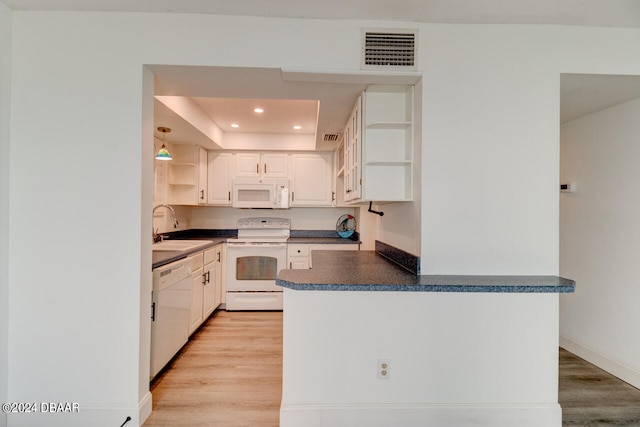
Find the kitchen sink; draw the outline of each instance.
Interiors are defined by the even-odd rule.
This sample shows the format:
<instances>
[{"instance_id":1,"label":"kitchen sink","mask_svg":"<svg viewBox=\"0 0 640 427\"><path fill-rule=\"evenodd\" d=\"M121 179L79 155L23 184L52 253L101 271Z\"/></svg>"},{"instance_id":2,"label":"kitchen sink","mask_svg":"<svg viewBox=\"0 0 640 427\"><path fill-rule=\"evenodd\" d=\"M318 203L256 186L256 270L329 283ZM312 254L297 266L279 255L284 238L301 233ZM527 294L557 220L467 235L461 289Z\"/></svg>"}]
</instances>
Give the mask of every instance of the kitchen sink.
<instances>
[{"instance_id":1,"label":"kitchen sink","mask_svg":"<svg viewBox=\"0 0 640 427\"><path fill-rule=\"evenodd\" d=\"M211 241L205 240L167 240L161 242L155 243L151 246L153 251L185 251L195 249L199 247L204 246L211 244Z\"/></svg>"}]
</instances>

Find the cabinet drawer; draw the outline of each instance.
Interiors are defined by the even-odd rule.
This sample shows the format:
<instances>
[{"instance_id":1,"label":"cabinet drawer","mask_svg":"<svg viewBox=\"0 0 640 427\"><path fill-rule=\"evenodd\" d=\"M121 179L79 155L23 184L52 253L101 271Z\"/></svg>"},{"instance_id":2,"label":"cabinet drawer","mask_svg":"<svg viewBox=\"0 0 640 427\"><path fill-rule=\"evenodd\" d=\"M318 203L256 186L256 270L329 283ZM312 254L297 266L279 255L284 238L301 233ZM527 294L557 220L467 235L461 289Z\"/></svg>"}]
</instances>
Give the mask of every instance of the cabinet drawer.
<instances>
[{"instance_id":1,"label":"cabinet drawer","mask_svg":"<svg viewBox=\"0 0 640 427\"><path fill-rule=\"evenodd\" d=\"M204 264L207 265L217 260L216 252L216 248L214 247L204 252Z\"/></svg>"},{"instance_id":2,"label":"cabinet drawer","mask_svg":"<svg viewBox=\"0 0 640 427\"><path fill-rule=\"evenodd\" d=\"M189 261L191 266L191 272L193 272L199 269L203 268L203 254L204 253L200 252L187 258L187 261Z\"/></svg>"},{"instance_id":3,"label":"cabinet drawer","mask_svg":"<svg viewBox=\"0 0 640 427\"><path fill-rule=\"evenodd\" d=\"M288 255L291 256L308 256L309 254L309 246L307 245L289 245Z\"/></svg>"}]
</instances>

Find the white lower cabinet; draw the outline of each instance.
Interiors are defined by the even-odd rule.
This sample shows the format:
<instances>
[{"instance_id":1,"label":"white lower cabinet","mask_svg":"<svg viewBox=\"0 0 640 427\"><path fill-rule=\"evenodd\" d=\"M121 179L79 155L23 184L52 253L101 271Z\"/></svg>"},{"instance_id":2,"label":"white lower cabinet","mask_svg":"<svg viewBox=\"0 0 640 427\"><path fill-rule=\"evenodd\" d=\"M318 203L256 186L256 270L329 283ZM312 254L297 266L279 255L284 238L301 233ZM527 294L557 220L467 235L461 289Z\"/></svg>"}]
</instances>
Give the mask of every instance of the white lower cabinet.
<instances>
[{"instance_id":1,"label":"white lower cabinet","mask_svg":"<svg viewBox=\"0 0 640 427\"><path fill-rule=\"evenodd\" d=\"M305 244L288 244L288 259L289 269L309 269L309 245Z\"/></svg>"},{"instance_id":2,"label":"white lower cabinet","mask_svg":"<svg viewBox=\"0 0 640 427\"><path fill-rule=\"evenodd\" d=\"M288 261L289 269L307 269L312 268L312 251L329 250L359 250L359 244L311 244L303 243L299 244L295 243L289 243L288 248Z\"/></svg>"},{"instance_id":3,"label":"white lower cabinet","mask_svg":"<svg viewBox=\"0 0 640 427\"><path fill-rule=\"evenodd\" d=\"M191 294L190 324L189 331L189 336L206 320L221 303L221 298L222 294L221 289L222 282L221 277L221 244L207 250L188 257L191 262L191 277L192 281Z\"/></svg>"},{"instance_id":4,"label":"white lower cabinet","mask_svg":"<svg viewBox=\"0 0 640 427\"><path fill-rule=\"evenodd\" d=\"M190 317L189 336L203 323L203 300L204 296L203 283L204 279L203 260L203 253L198 253L187 258L187 261L190 261L191 265L191 278L192 282L191 289L191 300Z\"/></svg>"},{"instance_id":5,"label":"white lower cabinet","mask_svg":"<svg viewBox=\"0 0 640 427\"><path fill-rule=\"evenodd\" d=\"M210 249L204 252L203 286L203 303L202 305L203 321L207 319L211 313L216 309L216 301L215 276L216 272L215 257L215 249Z\"/></svg>"}]
</instances>

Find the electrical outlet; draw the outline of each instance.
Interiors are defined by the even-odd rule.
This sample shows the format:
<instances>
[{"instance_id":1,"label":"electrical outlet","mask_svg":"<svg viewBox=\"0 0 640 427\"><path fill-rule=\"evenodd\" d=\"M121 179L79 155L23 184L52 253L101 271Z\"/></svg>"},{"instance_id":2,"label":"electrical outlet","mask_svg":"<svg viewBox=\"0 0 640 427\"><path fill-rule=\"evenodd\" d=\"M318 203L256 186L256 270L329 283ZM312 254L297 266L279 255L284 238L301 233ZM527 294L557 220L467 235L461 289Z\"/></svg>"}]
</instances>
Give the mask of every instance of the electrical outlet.
<instances>
[{"instance_id":1,"label":"electrical outlet","mask_svg":"<svg viewBox=\"0 0 640 427\"><path fill-rule=\"evenodd\" d=\"M380 379L390 379L391 374L390 367L390 359L378 359L377 368L377 378Z\"/></svg>"}]
</instances>

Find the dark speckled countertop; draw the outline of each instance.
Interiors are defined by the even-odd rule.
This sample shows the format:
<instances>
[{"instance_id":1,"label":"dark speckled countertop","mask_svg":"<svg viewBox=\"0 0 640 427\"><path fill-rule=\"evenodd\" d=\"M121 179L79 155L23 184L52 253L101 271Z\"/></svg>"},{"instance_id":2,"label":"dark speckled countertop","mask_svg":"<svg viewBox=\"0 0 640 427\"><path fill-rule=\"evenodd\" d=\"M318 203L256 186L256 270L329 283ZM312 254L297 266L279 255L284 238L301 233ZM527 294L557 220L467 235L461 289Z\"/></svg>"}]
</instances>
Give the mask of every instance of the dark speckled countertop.
<instances>
[{"instance_id":1,"label":"dark speckled countertop","mask_svg":"<svg viewBox=\"0 0 640 427\"><path fill-rule=\"evenodd\" d=\"M192 254L203 251L217 244L226 242L227 237L208 237L206 238L199 238L193 240L204 240L211 241L211 245L201 246L195 249L186 251L152 251L152 270L178 260L183 259Z\"/></svg>"},{"instance_id":2,"label":"dark speckled countertop","mask_svg":"<svg viewBox=\"0 0 640 427\"><path fill-rule=\"evenodd\" d=\"M287 243L298 244L361 244L359 240L355 240L340 238L337 234L335 230L291 230L291 236ZM192 229L173 232L163 233L167 240L176 239L182 240L187 239L207 240L212 242L211 246L221 243L225 243L228 238L237 236L237 229ZM183 259L192 254L211 247L207 246L188 251L154 251L152 257L152 268L154 269L178 260Z\"/></svg>"},{"instance_id":3,"label":"dark speckled countertop","mask_svg":"<svg viewBox=\"0 0 640 427\"><path fill-rule=\"evenodd\" d=\"M290 237L287 242L290 244L358 244L361 242L343 238L337 237Z\"/></svg>"},{"instance_id":4,"label":"dark speckled countertop","mask_svg":"<svg viewBox=\"0 0 640 427\"><path fill-rule=\"evenodd\" d=\"M483 292L506 293L574 293L575 281L556 276L480 276L458 275L416 275L392 262L374 251L321 251L313 253L313 268L306 270L281 270L275 283L286 288L298 290L349 291L394 291L417 292Z\"/></svg>"}]
</instances>

